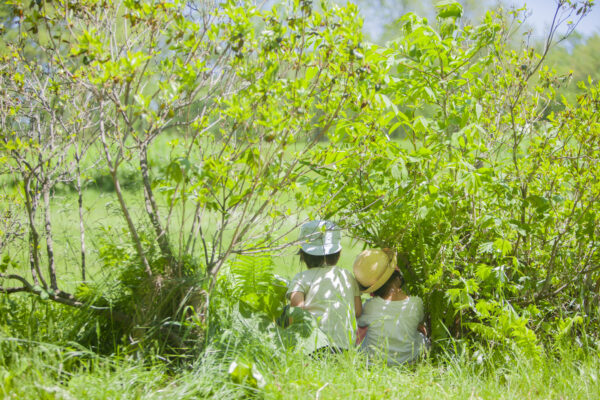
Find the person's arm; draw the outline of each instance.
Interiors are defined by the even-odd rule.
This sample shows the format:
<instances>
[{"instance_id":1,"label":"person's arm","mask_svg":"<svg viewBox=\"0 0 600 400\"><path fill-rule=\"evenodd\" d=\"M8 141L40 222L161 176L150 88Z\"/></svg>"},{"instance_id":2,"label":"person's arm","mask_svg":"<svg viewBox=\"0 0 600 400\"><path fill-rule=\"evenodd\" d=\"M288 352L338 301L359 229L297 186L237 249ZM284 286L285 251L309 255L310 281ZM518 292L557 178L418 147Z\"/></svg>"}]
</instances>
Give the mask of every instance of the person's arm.
<instances>
[{"instance_id":1,"label":"person's arm","mask_svg":"<svg viewBox=\"0 0 600 400\"><path fill-rule=\"evenodd\" d=\"M290 294L290 303L291 307L297 307L304 308L305 305L304 300L304 293L295 291Z\"/></svg>"},{"instance_id":2,"label":"person's arm","mask_svg":"<svg viewBox=\"0 0 600 400\"><path fill-rule=\"evenodd\" d=\"M361 297L359 296L355 296L354 298L355 310L355 314L356 318L360 317L362 313L362 306Z\"/></svg>"},{"instance_id":3,"label":"person's arm","mask_svg":"<svg viewBox=\"0 0 600 400\"><path fill-rule=\"evenodd\" d=\"M418 297L414 297L415 301L417 302L418 310L420 316L419 321L420 319L420 322L417 327L417 331L423 334L426 338L428 337L428 333L427 328L425 322L424 306L422 301L423 300Z\"/></svg>"},{"instance_id":4,"label":"person's arm","mask_svg":"<svg viewBox=\"0 0 600 400\"><path fill-rule=\"evenodd\" d=\"M423 322L418 325L417 330L418 331L424 335L426 337L428 337L428 335L426 327L424 323L425 322Z\"/></svg>"},{"instance_id":5,"label":"person's arm","mask_svg":"<svg viewBox=\"0 0 600 400\"><path fill-rule=\"evenodd\" d=\"M357 330L357 336L355 345L360 345L366 336L366 335L368 331L368 326L359 327L361 326L359 326Z\"/></svg>"},{"instance_id":6,"label":"person's arm","mask_svg":"<svg viewBox=\"0 0 600 400\"><path fill-rule=\"evenodd\" d=\"M355 296L355 303L357 308L357 312L360 312L360 315L357 314L357 321L356 344L357 346L360 345L366 336L368 329L368 319L364 316L358 319L358 317L362 315L363 309L362 305L360 301L360 296Z\"/></svg>"},{"instance_id":7,"label":"person's arm","mask_svg":"<svg viewBox=\"0 0 600 400\"><path fill-rule=\"evenodd\" d=\"M293 307L297 307L304 308L305 305L304 300L304 293L302 292L295 291L290 293L290 306ZM290 316L288 320L289 325L293 324L293 318Z\"/></svg>"}]
</instances>

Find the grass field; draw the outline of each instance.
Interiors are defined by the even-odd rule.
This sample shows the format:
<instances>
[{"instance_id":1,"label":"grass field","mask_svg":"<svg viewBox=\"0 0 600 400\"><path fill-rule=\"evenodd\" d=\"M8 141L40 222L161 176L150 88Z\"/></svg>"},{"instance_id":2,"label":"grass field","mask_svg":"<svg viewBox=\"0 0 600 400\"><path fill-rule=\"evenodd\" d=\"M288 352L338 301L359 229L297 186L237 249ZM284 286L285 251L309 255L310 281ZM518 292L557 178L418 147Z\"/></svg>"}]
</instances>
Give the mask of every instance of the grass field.
<instances>
[{"instance_id":1,"label":"grass field","mask_svg":"<svg viewBox=\"0 0 600 400\"><path fill-rule=\"evenodd\" d=\"M80 236L77 192L62 190L53 194L51 206L53 236L56 262L63 289L69 291L80 282ZM98 246L101 239L108 236L113 240L118 240L121 235L125 241L126 225L116 195L113 191L97 189L94 184L84 191L83 202L84 221L86 240L86 272L91 280L99 279L103 272L98 266ZM279 252L271 253L275 273L290 278L303 268L296 253L298 248L293 246ZM130 207L135 220L149 223L144 207L142 190L124 190L125 200ZM363 244L343 235L342 242L343 249L339 265L350 269L355 257L363 248ZM8 249L13 259L17 260L24 267L22 272L27 271L28 255L26 237L9 244ZM298 232L293 229L296 218L301 219L307 216L299 214L283 227L284 231L292 228L292 233L283 240L291 242L297 239ZM182 220L181 211L176 208L172 219L174 226ZM187 226L191 225L192 216L190 206L184 219ZM167 212L167 204L162 204L161 209L163 217ZM201 256L201 249L197 246L195 256Z\"/></svg>"},{"instance_id":2,"label":"grass field","mask_svg":"<svg viewBox=\"0 0 600 400\"><path fill-rule=\"evenodd\" d=\"M425 399L592 399L600 398L600 361L596 353L583 358L567 352L560 357L543 357L535 360L507 355L505 361L492 367L466 355L423 362L415 366L389 368L379 364L367 365L363 357L355 352L320 360L313 360L294 353L269 353L270 346L259 341L243 346L233 344L228 348L210 348L198 358L175 368L157 358L141 360L134 355L118 354L107 356L99 356L73 344L57 345L7 336L5 326L0 337L0 397L8 399L183 399L209 398L230 399L240 398L291 399L396 399L404 398ZM241 357L253 364L255 374L260 374L259 384L252 380L236 382L228 372L231 362Z\"/></svg>"}]
</instances>

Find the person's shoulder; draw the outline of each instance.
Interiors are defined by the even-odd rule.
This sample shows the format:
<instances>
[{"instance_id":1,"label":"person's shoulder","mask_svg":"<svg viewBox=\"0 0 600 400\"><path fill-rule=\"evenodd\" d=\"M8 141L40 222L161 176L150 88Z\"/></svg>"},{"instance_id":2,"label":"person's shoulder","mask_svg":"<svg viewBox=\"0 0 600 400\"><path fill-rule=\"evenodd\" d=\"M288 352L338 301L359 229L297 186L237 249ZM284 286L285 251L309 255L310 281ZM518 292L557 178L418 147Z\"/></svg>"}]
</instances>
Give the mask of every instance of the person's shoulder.
<instances>
[{"instance_id":1,"label":"person's shoulder","mask_svg":"<svg viewBox=\"0 0 600 400\"><path fill-rule=\"evenodd\" d=\"M354 279L354 275L347 269L341 267L337 265L331 267L331 270L335 271L338 274L340 274L346 277L346 278L350 278Z\"/></svg>"},{"instance_id":2,"label":"person's shoulder","mask_svg":"<svg viewBox=\"0 0 600 400\"><path fill-rule=\"evenodd\" d=\"M296 280L301 277L302 277L305 271L301 271L297 273L293 276L292 281Z\"/></svg>"},{"instance_id":3,"label":"person's shoulder","mask_svg":"<svg viewBox=\"0 0 600 400\"><path fill-rule=\"evenodd\" d=\"M416 296L411 296L407 299L408 301L408 308L412 310L417 313L422 313L424 310L424 305L423 301L420 297Z\"/></svg>"},{"instance_id":4,"label":"person's shoulder","mask_svg":"<svg viewBox=\"0 0 600 400\"><path fill-rule=\"evenodd\" d=\"M300 271L296 274L289 283L287 292L288 294L292 292L297 291L306 292L313 282L320 277L314 273L317 268Z\"/></svg>"},{"instance_id":5,"label":"person's shoulder","mask_svg":"<svg viewBox=\"0 0 600 400\"><path fill-rule=\"evenodd\" d=\"M409 296L409 298L408 300L412 303L416 305L423 305L423 301L420 297L416 296Z\"/></svg>"},{"instance_id":6,"label":"person's shoulder","mask_svg":"<svg viewBox=\"0 0 600 400\"><path fill-rule=\"evenodd\" d=\"M346 286L351 287L355 287L355 290L358 291L358 283L353 273L350 271L346 269L342 268L338 266L333 266L332 268L335 272L337 276L342 277L343 281L344 281Z\"/></svg>"},{"instance_id":7,"label":"person's shoulder","mask_svg":"<svg viewBox=\"0 0 600 400\"><path fill-rule=\"evenodd\" d=\"M293 278L292 281L303 281L307 279L309 279L314 276L314 272L311 272L315 269L309 269L298 272Z\"/></svg>"},{"instance_id":8,"label":"person's shoulder","mask_svg":"<svg viewBox=\"0 0 600 400\"><path fill-rule=\"evenodd\" d=\"M366 300L363 306L363 314L366 310L368 312L381 308L384 302L380 297L375 296L370 298Z\"/></svg>"}]
</instances>

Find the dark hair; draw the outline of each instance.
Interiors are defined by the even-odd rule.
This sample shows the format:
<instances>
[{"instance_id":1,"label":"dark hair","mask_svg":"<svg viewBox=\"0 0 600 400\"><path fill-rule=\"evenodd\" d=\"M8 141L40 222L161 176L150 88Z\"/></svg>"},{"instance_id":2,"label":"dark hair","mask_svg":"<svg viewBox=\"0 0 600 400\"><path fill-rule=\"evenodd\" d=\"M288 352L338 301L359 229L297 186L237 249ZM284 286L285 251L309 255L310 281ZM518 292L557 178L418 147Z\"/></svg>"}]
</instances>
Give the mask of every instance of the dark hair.
<instances>
[{"instance_id":1,"label":"dark hair","mask_svg":"<svg viewBox=\"0 0 600 400\"><path fill-rule=\"evenodd\" d=\"M311 269L312 268L322 267L325 263L325 256L321 255L312 255L307 253L301 249L299 253L300 255L300 260L304 262L307 266L307 268Z\"/></svg>"},{"instance_id":2,"label":"dark hair","mask_svg":"<svg viewBox=\"0 0 600 400\"><path fill-rule=\"evenodd\" d=\"M331 254L325 255L325 261L326 265L331 266L335 266L338 262L341 254L341 250L339 251Z\"/></svg>"},{"instance_id":3,"label":"dark hair","mask_svg":"<svg viewBox=\"0 0 600 400\"><path fill-rule=\"evenodd\" d=\"M307 253L301 249L299 253L301 261L305 262L305 263L309 269L313 268L322 267L325 265L330 266L336 265L340 257L341 251L334 253L326 255L312 255Z\"/></svg>"},{"instance_id":4,"label":"dark hair","mask_svg":"<svg viewBox=\"0 0 600 400\"><path fill-rule=\"evenodd\" d=\"M394 271L388 280L378 289L373 292L373 295L379 297L388 297L389 293L394 286L401 288L404 284L404 280L401 273L397 270Z\"/></svg>"}]
</instances>

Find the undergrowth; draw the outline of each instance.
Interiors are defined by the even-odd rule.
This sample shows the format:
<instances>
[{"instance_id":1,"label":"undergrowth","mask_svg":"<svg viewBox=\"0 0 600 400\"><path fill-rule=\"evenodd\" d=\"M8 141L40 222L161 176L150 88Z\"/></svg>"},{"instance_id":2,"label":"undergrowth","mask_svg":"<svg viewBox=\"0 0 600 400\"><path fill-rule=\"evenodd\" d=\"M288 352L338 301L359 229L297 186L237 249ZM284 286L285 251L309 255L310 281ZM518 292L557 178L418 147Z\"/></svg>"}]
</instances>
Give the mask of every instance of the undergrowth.
<instances>
[{"instance_id":1,"label":"undergrowth","mask_svg":"<svg viewBox=\"0 0 600 400\"><path fill-rule=\"evenodd\" d=\"M203 334L188 342L188 352L170 354L149 330L143 331L144 340L136 340L133 346L130 338L116 337L114 328L106 325L107 320L85 310L78 311L28 295L0 297L0 397L10 399L179 399L212 398L226 399L259 398L274 399L333 398L364 399L403 398L427 399L448 398L500 398L560 398L587 399L600 397L600 362L597 343L566 334L558 341L541 346L537 353L527 353L520 349L469 344L460 340L450 340L438 344L439 351L418 364L391 368L380 362L368 362L362 354L353 349L344 354L315 359L306 355L299 343L292 344L290 337L301 338L293 329L278 327L275 316L281 309L275 306L285 293L285 282L273 274L270 257L255 258L252 266L246 257L233 261L222 276L213 295Z\"/></svg>"},{"instance_id":2,"label":"undergrowth","mask_svg":"<svg viewBox=\"0 0 600 400\"><path fill-rule=\"evenodd\" d=\"M318 360L314 360L291 349L282 349L272 340L250 326L235 329L211 338L209 345L196 359L174 367L159 355L148 352L142 358L136 353L118 351L108 356L102 356L62 337L63 343L57 344L12 336L15 332L4 325L0 340L0 397L10 399L109 399L218 398L223 399L250 398L284 399L309 398L346 398L350 399L409 398L421 399L448 398L540 398L564 398L581 399L598 398L600 361L595 351L582 358L565 347L559 356L545 354L536 360L506 352L504 362L487 363L481 352L466 350L459 354L441 356L416 365L390 368L381 363L367 365L363 356L355 351ZM46 315L59 311L45 309ZM50 333L45 340L55 340Z\"/></svg>"}]
</instances>

